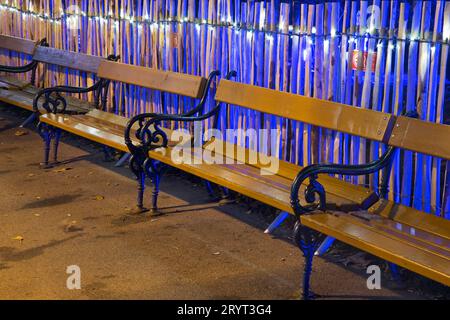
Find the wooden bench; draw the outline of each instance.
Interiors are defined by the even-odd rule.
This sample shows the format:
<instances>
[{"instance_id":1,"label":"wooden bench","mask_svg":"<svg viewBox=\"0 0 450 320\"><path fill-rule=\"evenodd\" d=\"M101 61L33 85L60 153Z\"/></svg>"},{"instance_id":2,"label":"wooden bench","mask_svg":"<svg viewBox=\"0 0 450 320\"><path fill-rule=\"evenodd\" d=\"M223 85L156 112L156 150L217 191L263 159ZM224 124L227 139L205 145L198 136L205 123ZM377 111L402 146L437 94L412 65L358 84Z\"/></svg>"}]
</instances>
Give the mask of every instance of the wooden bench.
<instances>
[{"instance_id":1,"label":"wooden bench","mask_svg":"<svg viewBox=\"0 0 450 320\"><path fill-rule=\"evenodd\" d=\"M63 108L47 109L47 113L40 116L40 129L44 132L45 150L44 165L49 166L49 155L51 140L55 139L54 161L57 161L57 143L61 130L66 131L120 151L129 152L124 140L124 131L129 119L125 117L95 109L85 114L73 115L66 115ZM154 90L199 100L198 104L191 110L182 115L186 116L196 114L204 109L210 86L219 73L215 71L210 74L208 79L198 76L166 71L108 61L101 61L97 74L101 79L130 84ZM66 88L57 87L45 89L46 94L64 92ZM139 180L141 188L144 189L145 178L137 169L136 174ZM137 167L141 158L134 156L130 161L133 168ZM138 207L139 212L148 211L142 205L142 198Z\"/></svg>"},{"instance_id":2,"label":"wooden bench","mask_svg":"<svg viewBox=\"0 0 450 320\"><path fill-rule=\"evenodd\" d=\"M426 123L416 120L369 110L238 83L221 79L216 94L216 108L200 116L178 116L146 114L137 115L130 121L125 132L125 141L130 151L137 156L148 155L142 167L155 182L153 196L153 209L156 209L158 187L161 171L155 168L164 164L172 166L269 205L299 218L294 232L296 243L306 257L303 288L305 299L310 298L309 283L314 253L327 234L351 245L445 284L450 285L450 222L382 199L377 194L386 192L391 162L397 147L448 158L450 154L450 127ZM278 171L269 176L261 175L264 165L249 161L252 150L245 149L245 162L237 157L242 148L236 146L231 154L213 140L205 143L202 147L224 157L222 163L180 163L172 158L172 152L177 142L172 140L160 126L166 121L179 121L192 122L203 121L211 117L218 117L224 104L241 106L259 112L305 123L391 145L385 154L377 160L366 165L353 166L333 165L318 165L303 168L280 160ZM384 180L379 192L357 186L323 173L346 175L367 175L385 169ZM430 133L430 137L447 137L440 140L435 138L431 140L421 137L422 132ZM192 149L192 159L202 157L202 153ZM226 159L230 159L232 164L226 164Z\"/></svg>"},{"instance_id":3,"label":"wooden bench","mask_svg":"<svg viewBox=\"0 0 450 320\"><path fill-rule=\"evenodd\" d=\"M37 107L33 105L37 103L43 104L45 101L41 98L35 101L34 99L39 93L39 97L49 92L45 91L40 95L40 89L34 85L35 81L36 68L40 62L47 66L52 65L93 74L96 74L100 63L104 58L80 53L62 50L48 47L45 39L38 43L23 39L7 36L0 36L0 48L21 52L32 56L32 62L25 66L17 67L10 67L6 66L0 67L0 71L11 73L25 73L31 71L31 79L29 82L10 76L1 76L0 81L6 85L0 87L0 101L12 105L28 110L33 111ZM61 100L58 95L53 93L51 101L57 104L64 102L64 107L66 112L75 113L84 113L98 106L101 98L106 99L108 84L103 81L98 81L90 88L93 90L85 90L73 87L66 92L75 93L83 93L95 90L95 98L93 102L89 102L72 96L68 96ZM31 122L36 116L34 113L24 124ZM51 105L41 109L44 110L58 107ZM108 60L117 60L116 56L109 56Z\"/></svg>"},{"instance_id":4,"label":"wooden bench","mask_svg":"<svg viewBox=\"0 0 450 320\"><path fill-rule=\"evenodd\" d=\"M323 234L329 235L341 241L448 286L450 286L450 221L388 200L382 199L365 211L353 212L347 212L327 209L322 200L319 211L304 210L298 203L297 198L298 186L309 180L312 184L316 183L315 176L322 174L364 175L389 166L396 149L403 149L444 159L450 161L450 126L422 121L408 117L402 116L396 118L392 130L387 131L389 134L384 141L389 147L384 156L378 161L366 166L344 166L324 164L310 166L299 173L293 185L291 199L295 213L302 218L297 226L297 241L307 247L316 247L318 236L313 234L310 230L315 230ZM307 256L306 281L308 281L312 263L312 255ZM322 190L319 185L321 196L325 199L326 188Z\"/></svg>"}]
</instances>

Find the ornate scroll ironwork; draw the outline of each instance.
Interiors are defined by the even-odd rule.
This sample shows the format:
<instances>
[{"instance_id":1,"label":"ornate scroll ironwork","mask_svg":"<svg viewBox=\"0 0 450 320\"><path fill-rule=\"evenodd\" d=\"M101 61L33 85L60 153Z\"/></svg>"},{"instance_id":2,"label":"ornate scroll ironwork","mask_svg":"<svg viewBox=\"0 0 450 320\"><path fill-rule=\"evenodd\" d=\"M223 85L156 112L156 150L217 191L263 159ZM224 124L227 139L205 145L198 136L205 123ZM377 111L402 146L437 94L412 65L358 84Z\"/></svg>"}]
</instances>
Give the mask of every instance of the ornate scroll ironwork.
<instances>
[{"instance_id":1,"label":"ornate scroll ironwork","mask_svg":"<svg viewBox=\"0 0 450 320\"><path fill-rule=\"evenodd\" d=\"M102 96L105 102L110 80L100 79L92 86L87 88L83 88L68 86L57 86L40 90L33 99L33 109L38 118L40 114L39 103L43 97L43 100L41 106L47 113L65 113L67 106L67 100L60 94L65 93L86 93L94 91L96 93L96 97ZM54 162L57 162L57 157L59 142L61 134L61 130L39 121L38 127L38 131L44 141L44 166L49 168L49 155L52 139L54 142ZM116 61L119 57L118 57L112 55L107 58L110 60ZM98 99L96 98L98 104Z\"/></svg>"},{"instance_id":2,"label":"ornate scroll ironwork","mask_svg":"<svg viewBox=\"0 0 450 320\"><path fill-rule=\"evenodd\" d=\"M392 162L396 149L390 145L379 159L366 164L358 165L324 164L316 164L308 166L299 172L292 185L291 190L291 205L297 217L301 215L318 209L325 210L326 204L326 193L324 188L317 180L319 174L337 174L347 176L355 176L368 175L384 169L381 186L381 195L384 196L387 191L387 186ZM309 183L305 191L305 200L309 205L305 206L301 205L298 194L299 194L300 186L309 178ZM418 113L414 110L408 112L404 111L402 115L414 118L418 118ZM319 202L316 204L316 195L319 195Z\"/></svg>"},{"instance_id":3,"label":"ornate scroll ironwork","mask_svg":"<svg viewBox=\"0 0 450 320\"><path fill-rule=\"evenodd\" d=\"M44 101L42 103L42 108L44 108L47 113L64 113L66 109L67 105L66 99L60 93L72 93L79 94L86 93L94 91L98 98L101 94L106 100L107 89L109 86L110 81L105 79L99 79L95 84L90 87L84 88L85 87L62 86L57 86L43 89L38 92L34 98L33 103L33 108L34 112L39 113L39 102L42 97L44 97ZM115 61L120 58L112 55L107 58L111 60Z\"/></svg>"},{"instance_id":4,"label":"ornate scroll ironwork","mask_svg":"<svg viewBox=\"0 0 450 320\"><path fill-rule=\"evenodd\" d=\"M15 73L24 73L35 70L39 62L34 60L31 61L31 62L25 65L21 66L10 66L0 65L0 72ZM46 40L46 38L43 39L37 43L37 45L42 46L48 46L48 44Z\"/></svg>"},{"instance_id":5,"label":"ornate scroll ironwork","mask_svg":"<svg viewBox=\"0 0 450 320\"><path fill-rule=\"evenodd\" d=\"M149 177L152 181L154 186L151 212L157 212L157 199L159 191L159 183L165 168L163 164L153 159L149 158L149 151L159 148L166 148L168 144L168 137L161 127L162 121L172 121L191 122L204 120L216 115L220 109L220 103L217 103L215 107L210 111L206 113L204 111L209 89L211 84L215 77L219 76L219 72L215 71L210 74L202 97L198 105L189 112L177 115L171 115L152 113L146 113L140 114L132 118L128 123L124 133L124 140L132 156L130 160L130 168L137 178L139 182L138 188L137 207L140 212L148 211L143 207L143 196L145 188L145 176ZM236 76L236 72L229 72L225 78L229 79Z\"/></svg>"},{"instance_id":6,"label":"ornate scroll ironwork","mask_svg":"<svg viewBox=\"0 0 450 320\"><path fill-rule=\"evenodd\" d=\"M359 165L322 164L311 165L306 167L298 174L293 183L291 189L291 205L295 213L298 217L304 214L318 209L321 210L325 210L326 206L326 195L324 187L317 181L318 174L335 174L355 176L367 175L378 171L386 167L390 164L395 153L395 147L388 147L386 152L377 160L367 164ZM300 186L309 178L309 183L305 191L305 201L311 205L305 206L300 204L299 195ZM319 202L316 204L316 195L319 195Z\"/></svg>"}]
</instances>

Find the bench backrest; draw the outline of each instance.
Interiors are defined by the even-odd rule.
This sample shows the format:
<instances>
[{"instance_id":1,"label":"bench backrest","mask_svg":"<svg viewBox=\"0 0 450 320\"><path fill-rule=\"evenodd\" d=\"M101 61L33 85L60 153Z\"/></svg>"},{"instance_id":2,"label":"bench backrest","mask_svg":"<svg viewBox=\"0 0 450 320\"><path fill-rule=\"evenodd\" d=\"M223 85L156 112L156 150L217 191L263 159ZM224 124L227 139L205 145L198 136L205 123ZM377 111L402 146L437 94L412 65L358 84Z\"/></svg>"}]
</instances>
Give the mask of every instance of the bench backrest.
<instances>
[{"instance_id":1,"label":"bench backrest","mask_svg":"<svg viewBox=\"0 0 450 320\"><path fill-rule=\"evenodd\" d=\"M204 91L207 81L204 77L197 76L174 72L163 71L146 67L137 66L104 60L105 61L101 61L97 75L101 78L109 80L116 81L165 92L172 93L194 98L200 98Z\"/></svg>"},{"instance_id":2,"label":"bench backrest","mask_svg":"<svg viewBox=\"0 0 450 320\"><path fill-rule=\"evenodd\" d=\"M221 80L217 89L216 101L240 106L261 112L333 130L382 142L395 147L438 157L443 159L450 160L450 126L420 120L404 116L397 117L392 115L371 110L354 107L324 100L316 99L226 80Z\"/></svg>"},{"instance_id":3,"label":"bench backrest","mask_svg":"<svg viewBox=\"0 0 450 320\"><path fill-rule=\"evenodd\" d=\"M416 152L438 157L443 159L450 160L450 126L436 123L428 122L408 117L400 116L396 120L393 130L388 143L389 145Z\"/></svg>"},{"instance_id":4,"label":"bench backrest","mask_svg":"<svg viewBox=\"0 0 450 320\"><path fill-rule=\"evenodd\" d=\"M8 50L26 54L31 55L34 53L36 46L37 42L34 41L21 38L3 35L0 35L0 48Z\"/></svg>"},{"instance_id":5,"label":"bench backrest","mask_svg":"<svg viewBox=\"0 0 450 320\"><path fill-rule=\"evenodd\" d=\"M379 112L371 110L354 107L329 101L306 97L265 88L244 84L226 80L221 80L216 93L216 101L239 106L265 113L333 130L382 142L388 142L395 118L395 117L389 114Z\"/></svg>"},{"instance_id":6,"label":"bench backrest","mask_svg":"<svg viewBox=\"0 0 450 320\"><path fill-rule=\"evenodd\" d=\"M55 65L81 71L92 73L97 73L100 63L104 58L97 56L90 55L48 47L38 46L34 53L33 60L48 64Z\"/></svg>"}]
</instances>

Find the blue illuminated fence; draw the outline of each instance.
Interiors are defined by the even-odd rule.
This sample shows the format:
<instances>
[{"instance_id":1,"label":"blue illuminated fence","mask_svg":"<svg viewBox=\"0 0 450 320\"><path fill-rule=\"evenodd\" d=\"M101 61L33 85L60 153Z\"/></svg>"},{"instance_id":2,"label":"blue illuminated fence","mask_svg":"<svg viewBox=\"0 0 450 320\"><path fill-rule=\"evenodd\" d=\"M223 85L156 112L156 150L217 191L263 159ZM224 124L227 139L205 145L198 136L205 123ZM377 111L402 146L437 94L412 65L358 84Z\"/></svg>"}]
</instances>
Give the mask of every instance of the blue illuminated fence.
<instances>
[{"instance_id":1,"label":"blue illuminated fence","mask_svg":"<svg viewBox=\"0 0 450 320\"><path fill-rule=\"evenodd\" d=\"M448 55L450 31L450 1L288 1L176 0L55 1L0 1L0 33L36 39L46 36L52 46L97 55L120 54L122 62L205 76L216 68L224 74L231 69L238 71L238 81L395 114L416 109L423 120L448 124L450 118ZM279 128L281 132L281 149L276 156L303 165L315 162L361 163L379 157L385 148L380 144L248 110L232 106L222 109L220 128ZM404 204L450 218L450 167L446 161L402 150L395 159L388 197ZM129 116L145 111L179 112L190 107L191 100L115 83L107 110ZM43 84L65 83L75 85L93 84L92 76L52 68L40 71ZM354 178L353 182L378 188L380 177L375 175L369 178ZM2 53L0 60L9 59L19 62L24 58ZM259 147L263 152L272 153L268 145Z\"/></svg>"}]
</instances>

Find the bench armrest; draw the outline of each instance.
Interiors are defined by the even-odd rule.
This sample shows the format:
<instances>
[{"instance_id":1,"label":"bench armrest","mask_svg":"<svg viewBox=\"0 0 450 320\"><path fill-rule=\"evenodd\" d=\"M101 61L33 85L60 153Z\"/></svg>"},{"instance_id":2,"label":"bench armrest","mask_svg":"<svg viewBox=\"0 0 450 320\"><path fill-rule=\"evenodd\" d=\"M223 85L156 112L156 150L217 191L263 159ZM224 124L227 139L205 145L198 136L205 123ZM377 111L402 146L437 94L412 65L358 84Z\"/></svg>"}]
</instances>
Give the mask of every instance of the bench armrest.
<instances>
[{"instance_id":1,"label":"bench armrest","mask_svg":"<svg viewBox=\"0 0 450 320\"><path fill-rule=\"evenodd\" d=\"M41 107L44 108L47 113L64 113L67 105L66 99L60 93L86 93L99 90L104 86L107 81L103 79L99 79L93 86L89 87L58 86L47 88L41 89L36 95L33 100L33 108L34 112L39 113L39 102L42 97L45 97Z\"/></svg>"},{"instance_id":2,"label":"bench armrest","mask_svg":"<svg viewBox=\"0 0 450 320\"><path fill-rule=\"evenodd\" d=\"M36 70L36 68L39 62L34 60L29 63L25 65L21 66L12 66L0 65L0 72L13 73L25 73L27 72ZM35 45L38 46L48 46L48 44L46 40L46 38L44 38Z\"/></svg>"},{"instance_id":3,"label":"bench armrest","mask_svg":"<svg viewBox=\"0 0 450 320\"><path fill-rule=\"evenodd\" d=\"M182 115L186 116L190 116L194 115L198 113L199 114L203 113L205 104L209 94L211 83L215 80L215 78L220 76L220 72L216 70L210 73L207 80L202 96L198 105L188 112L187 112Z\"/></svg>"},{"instance_id":4,"label":"bench armrest","mask_svg":"<svg viewBox=\"0 0 450 320\"><path fill-rule=\"evenodd\" d=\"M104 79L99 79L93 86L89 87L60 86L45 88L39 91L34 98L33 103L33 108L34 112L39 113L39 107L38 102L43 95L45 99L42 104L42 108L44 108L47 113L64 113L67 105L65 98L60 93L86 93L96 91L96 98L95 105L98 106L99 102L100 95L104 96L104 102L106 102L106 97L108 90L110 80ZM113 55L109 55L106 60L115 61L120 60L120 56Z\"/></svg>"},{"instance_id":5,"label":"bench armrest","mask_svg":"<svg viewBox=\"0 0 450 320\"><path fill-rule=\"evenodd\" d=\"M162 121L171 121L192 122L205 120L217 114L220 109L221 102L216 103L216 106L207 113L203 113L204 109L204 104L208 95L205 92L198 106L189 112L182 114L172 115L157 113L142 113L130 119L125 130L124 135L125 142L131 153L136 154L140 152L144 152L142 156L146 157L146 153L151 150L162 147L167 147L168 139L165 133L160 127ZM131 139L131 134L132 128L138 123L138 128L135 132L135 136L140 142L140 146L136 146ZM208 90L213 78L220 74L215 70L209 77L205 91L210 91ZM224 77L228 80L236 76L236 71L231 71Z\"/></svg>"},{"instance_id":6,"label":"bench armrest","mask_svg":"<svg viewBox=\"0 0 450 320\"><path fill-rule=\"evenodd\" d=\"M25 73L31 71L33 71L37 66L38 62L37 61L33 61L23 66L10 66L0 65L0 72L11 73L17 73L15 74L21 73Z\"/></svg>"},{"instance_id":7,"label":"bench armrest","mask_svg":"<svg viewBox=\"0 0 450 320\"><path fill-rule=\"evenodd\" d=\"M389 146L384 154L379 159L366 164L356 165L326 164L316 164L308 166L302 169L295 178L291 187L291 195L290 197L291 205L297 217L309 212L319 209L323 211L326 210L326 193L324 188L317 180L319 174L337 174L347 176L359 176L372 174L385 168L390 168L396 148ZM309 183L304 192L304 197L308 205L306 206L301 205L299 199L299 194L300 186L309 178ZM316 195L319 195L319 202L316 204ZM383 184L387 183L386 176L383 179Z\"/></svg>"},{"instance_id":8,"label":"bench armrest","mask_svg":"<svg viewBox=\"0 0 450 320\"><path fill-rule=\"evenodd\" d=\"M291 189L290 202L295 214L298 217L304 214L318 209L324 211L326 208L326 196L324 187L317 181L318 174L337 174L347 176L359 176L372 174L385 168L380 189L382 198L386 196L389 177L392 161L395 154L396 148L389 145L384 154L379 159L366 164L356 165L326 164L316 164L308 166L301 170L293 182ZM307 178L310 182L305 190L305 199L308 204L306 207L301 205L299 199L298 194L301 186ZM419 116L416 110L405 110L401 114L406 117L417 118ZM319 202L316 204L316 195L319 195Z\"/></svg>"}]
</instances>

